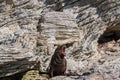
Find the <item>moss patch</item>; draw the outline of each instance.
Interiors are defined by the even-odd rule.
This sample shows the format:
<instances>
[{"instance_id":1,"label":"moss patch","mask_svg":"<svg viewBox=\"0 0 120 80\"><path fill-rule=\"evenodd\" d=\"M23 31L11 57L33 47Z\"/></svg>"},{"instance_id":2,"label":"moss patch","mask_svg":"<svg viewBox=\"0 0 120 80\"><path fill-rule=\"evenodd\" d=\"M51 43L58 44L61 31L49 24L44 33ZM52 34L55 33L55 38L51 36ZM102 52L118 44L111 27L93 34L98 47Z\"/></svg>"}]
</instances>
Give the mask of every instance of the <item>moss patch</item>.
<instances>
[{"instance_id":1,"label":"moss patch","mask_svg":"<svg viewBox=\"0 0 120 80\"><path fill-rule=\"evenodd\" d=\"M26 72L24 76L23 76L21 80L47 80L48 79L48 75L47 74L41 75L40 75L38 70L33 70Z\"/></svg>"}]
</instances>

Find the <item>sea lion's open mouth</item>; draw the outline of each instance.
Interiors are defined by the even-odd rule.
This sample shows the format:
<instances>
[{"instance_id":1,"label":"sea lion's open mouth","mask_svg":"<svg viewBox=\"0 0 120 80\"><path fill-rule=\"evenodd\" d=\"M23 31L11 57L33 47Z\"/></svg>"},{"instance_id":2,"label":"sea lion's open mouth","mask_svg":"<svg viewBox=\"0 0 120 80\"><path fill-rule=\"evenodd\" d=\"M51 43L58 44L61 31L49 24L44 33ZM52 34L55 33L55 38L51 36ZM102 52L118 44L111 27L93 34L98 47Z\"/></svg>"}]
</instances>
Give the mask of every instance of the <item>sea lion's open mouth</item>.
<instances>
[{"instance_id":1,"label":"sea lion's open mouth","mask_svg":"<svg viewBox=\"0 0 120 80\"><path fill-rule=\"evenodd\" d=\"M61 54L65 56L66 55L65 50L66 47L64 45L62 48Z\"/></svg>"}]
</instances>

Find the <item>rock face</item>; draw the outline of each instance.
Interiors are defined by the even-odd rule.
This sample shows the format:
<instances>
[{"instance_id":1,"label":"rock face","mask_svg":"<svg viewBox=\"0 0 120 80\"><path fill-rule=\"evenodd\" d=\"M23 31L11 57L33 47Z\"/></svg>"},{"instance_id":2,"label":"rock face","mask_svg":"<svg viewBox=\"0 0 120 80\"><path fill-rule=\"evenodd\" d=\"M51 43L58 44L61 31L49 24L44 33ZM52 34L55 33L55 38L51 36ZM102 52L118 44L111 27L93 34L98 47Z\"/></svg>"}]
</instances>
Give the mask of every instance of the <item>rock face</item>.
<instances>
[{"instance_id":1,"label":"rock face","mask_svg":"<svg viewBox=\"0 0 120 80\"><path fill-rule=\"evenodd\" d=\"M12 75L25 70L32 68L36 63L36 45L37 33L37 29L36 27L40 16L40 9L37 8L41 7L38 5L41 3L35 2L38 0L4 0L0 0L0 35L0 77L2 77Z\"/></svg>"},{"instance_id":2,"label":"rock face","mask_svg":"<svg viewBox=\"0 0 120 80\"><path fill-rule=\"evenodd\" d=\"M37 44L38 49L38 53L40 53L43 55L41 56L40 57L40 63L42 63L41 67L44 68L41 70L45 70L48 66L50 62L51 56L54 52L54 51L58 45L66 44L67 43L71 43L79 41L79 30L77 24L75 22L76 19L75 19L73 14L66 13L60 12L52 12L44 13L43 11L43 15L41 20L40 18L39 24L37 28L39 32L40 36L39 34ZM44 65L45 64L47 65Z\"/></svg>"},{"instance_id":3,"label":"rock face","mask_svg":"<svg viewBox=\"0 0 120 80\"><path fill-rule=\"evenodd\" d=\"M67 49L66 48L67 54L67 69L66 73L73 75L82 75L78 78L81 79L92 80L98 78L101 80L119 80L120 78L120 36L120 0L0 0L0 37L0 77L11 75L15 73L23 71L30 68L36 64L39 59L40 63L40 70L45 72L49 64L51 58L57 45L61 45L65 43L69 43L73 45Z\"/></svg>"},{"instance_id":4,"label":"rock face","mask_svg":"<svg viewBox=\"0 0 120 80\"><path fill-rule=\"evenodd\" d=\"M69 77L63 76L57 76L59 77L55 77L48 80L57 80L55 79L60 80L75 80Z\"/></svg>"}]
</instances>

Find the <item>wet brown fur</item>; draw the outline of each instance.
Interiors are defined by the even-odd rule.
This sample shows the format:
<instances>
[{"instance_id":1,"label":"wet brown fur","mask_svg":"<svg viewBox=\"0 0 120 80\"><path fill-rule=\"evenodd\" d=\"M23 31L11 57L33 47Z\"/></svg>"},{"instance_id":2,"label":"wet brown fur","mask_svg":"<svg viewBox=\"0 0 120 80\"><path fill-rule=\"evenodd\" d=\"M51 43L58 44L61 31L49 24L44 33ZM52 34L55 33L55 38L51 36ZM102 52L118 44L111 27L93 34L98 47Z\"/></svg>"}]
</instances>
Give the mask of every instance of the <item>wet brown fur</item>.
<instances>
[{"instance_id":1,"label":"wet brown fur","mask_svg":"<svg viewBox=\"0 0 120 80\"><path fill-rule=\"evenodd\" d=\"M64 55L61 54L61 51L64 46L65 48L65 45L61 45L63 46L58 46L53 55L50 63L50 68L49 73L50 77L59 76L60 75L64 75L64 74L66 70L66 66L67 62L65 58L64 59Z\"/></svg>"}]
</instances>

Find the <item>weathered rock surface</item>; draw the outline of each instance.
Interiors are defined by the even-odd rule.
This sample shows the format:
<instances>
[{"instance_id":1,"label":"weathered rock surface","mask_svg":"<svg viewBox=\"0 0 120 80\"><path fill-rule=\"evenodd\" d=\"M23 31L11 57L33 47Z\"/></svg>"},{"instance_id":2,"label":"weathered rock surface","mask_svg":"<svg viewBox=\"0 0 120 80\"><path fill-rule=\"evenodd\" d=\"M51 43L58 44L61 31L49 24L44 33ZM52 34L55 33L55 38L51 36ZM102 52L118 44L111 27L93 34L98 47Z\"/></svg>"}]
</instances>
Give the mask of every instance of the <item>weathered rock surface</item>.
<instances>
[{"instance_id":1,"label":"weathered rock surface","mask_svg":"<svg viewBox=\"0 0 120 80\"><path fill-rule=\"evenodd\" d=\"M75 80L71 78L70 77L62 76L61 76L56 76L58 77L54 77L48 80Z\"/></svg>"},{"instance_id":2,"label":"weathered rock surface","mask_svg":"<svg viewBox=\"0 0 120 80\"><path fill-rule=\"evenodd\" d=\"M36 0L32 1L34 0L0 0L0 35L0 77L2 77L12 75L22 71L29 70L27 69L33 68L36 63L36 52L35 50L36 46L37 32L37 28L36 28L40 15L41 9L39 8L40 3Z\"/></svg>"},{"instance_id":3,"label":"weathered rock surface","mask_svg":"<svg viewBox=\"0 0 120 80\"><path fill-rule=\"evenodd\" d=\"M80 75L80 77L73 79L84 80L82 79L89 80L119 80L120 78L120 24L120 0L0 0L0 27L0 77L11 75L18 72L23 71L30 68L36 64L37 60L41 61L40 62L40 70L45 72L47 68L52 55L57 45L63 44L68 43L74 44L66 50L67 52L67 69L66 73L73 75Z\"/></svg>"},{"instance_id":4,"label":"weathered rock surface","mask_svg":"<svg viewBox=\"0 0 120 80\"><path fill-rule=\"evenodd\" d=\"M63 14L69 13L70 16L72 13L76 20L75 20L78 25L79 33L79 40L76 46L72 46L66 50L67 52L68 53L66 58L67 58L68 65L67 66L67 72L65 73L76 74L83 75L84 77L84 74L91 74L95 72L99 72L101 76L102 75L103 75L103 79L109 79L110 75L114 75L114 79L113 77L111 78L112 80L117 79L119 79L118 75L120 74L118 73L112 73L118 71L119 71L119 64L120 66L118 59L119 61L119 53L120 44L119 46L120 32L120 25L119 27L120 19L120 1L118 0L89 0L91 1L85 0L47 0L45 5L49 7L45 11L45 12L48 10L51 13L55 11L58 13L65 13ZM117 60L116 64L113 64L112 61L116 60L117 58ZM109 73L105 72L107 70L111 72L111 73L107 74ZM55 52L53 47L51 51ZM106 67L104 66L110 67L109 69L103 67ZM109 60L112 63L110 64L109 65ZM108 64L103 64L103 63L107 63ZM56 22L53 23L54 24L55 23L56 26ZM113 69L112 67L113 65L114 67ZM117 57L115 56L116 54L117 56ZM46 63L48 62L46 61L45 61ZM54 21L54 16L53 19ZM59 6L58 4L59 2ZM114 58L113 56L114 54Z\"/></svg>"},{"instance_id":5,"label":"weathered rock surface","mask_svg":"<svg viewBox=\"0 0 120 80\"><path fill-rule=\"evenodd\" d=\"M42 17L42 19L41 19L37 28L38 28L40 36L38 38L37 47L40 47L40 48L37 49L41 49L42 46L43 48L44 46L43 50L44 48L44 53L42 49L41 51L42 51L41 54L44 55L40 57L42 58L39 58L43 60L40 60L43 65L44 64L47 63L46 69L48 66L49 62L51 58L50 58L52 54L53 54L56 47L56 45L60 45L68 43L71 43L79 41L79 30L77 24L76 25L75 20L76 20L73 14L66 13L60 12L47 12L49 13L45 13ZM43 61L49 61L47 62L43 63L45 62ZM44 66L40 66L42 67Z\"/></svg>"}]
</instances>

